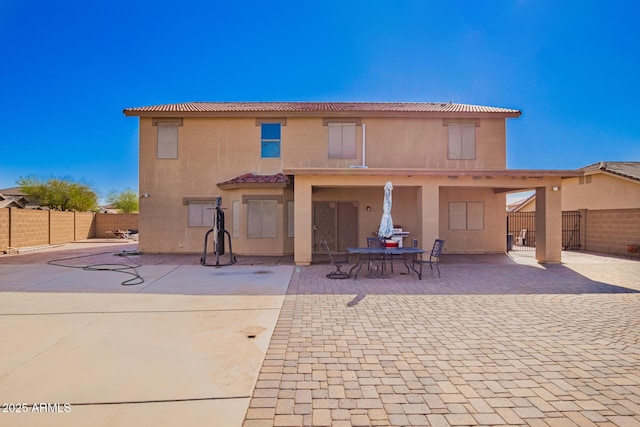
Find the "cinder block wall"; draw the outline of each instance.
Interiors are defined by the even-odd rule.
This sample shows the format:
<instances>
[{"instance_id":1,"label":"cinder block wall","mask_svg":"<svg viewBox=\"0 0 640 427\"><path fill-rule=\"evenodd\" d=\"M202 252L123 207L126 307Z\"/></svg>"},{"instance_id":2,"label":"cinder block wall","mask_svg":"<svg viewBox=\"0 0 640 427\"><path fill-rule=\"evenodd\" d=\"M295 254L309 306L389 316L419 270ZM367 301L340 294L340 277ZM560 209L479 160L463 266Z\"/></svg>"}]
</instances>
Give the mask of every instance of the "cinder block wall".
<instances>
[{"instance_id":1,"label":"cinder block wall","mask_svg":"<svg viewBox=\"0 0 640 427\"><path fill-rule=\"evenodd\" d=\"M615 210L586 210L586 250L624 256L628 254L626 246L631 243L640 243L640 209L619 209Z\"/></svg>"},{"instance_id":2,"label":"cinder block wall","mask_svg":"<svg viewBox=\"0 0 640 427\"><path fill-rule=\"evenodd\" d=\"M138 214L96 214L96 237L101 238L114 238L113 234L107 233L116 230L127 230L138 229Z\"/></svg>"},{"instance_id":3,"label":"cinder block wall","mask_svg":"<svg viewBox=\"0 0 640 427\"><path fill-rule=\"evenodd\" d=\"M0 252L5 252L9 245L9 208L0 209Z\"/></svg>"},{"instance_id":4,"label":"cinder block wall","mask_svg":"<svg viewBox=\"0 0 640 427\"><path fill-rule=\"evenodd\" d=\"M69 212L38 210L30 210L15 208L0 208L0 252L6 251L9 247L18 248L66 243L78 240L96 237L95 232L95 214L91 212Z\"/></svg>"},{"instance_id":5,"label":"cinder block wall","mask_svg":"<svg viewBox=\"0 0 640 427\"><path fill-rule=\"evenodd\" d=\"M96 236L95 225L95 218L96 214L89 212L75 212L75 240L80 240L92 238Z\"/></svg>"},{"instance_id":6,"label":"cinder block wall","mask_svg":"<svg viewBox=\"0 0 640 427\"><path fill-rule=\"evenodd\" d=\"M49 211L50 217L49 244L58 244L70 242L75 240L74 224L75 220L75 212Z\"/></svg>"},{"instance_id":7,"label":"cinder block wall","mask_svg":"<svg viewBox=\"0 0 640 427\"><path fill-rule=\"evenodd\" d=\"M49 211L29 210L25 209L9 208L11 217L10 220L10 229L9 236L10 238L9 247L24 247L37 246L49 244Z\"/></svg>"}]
</instances>

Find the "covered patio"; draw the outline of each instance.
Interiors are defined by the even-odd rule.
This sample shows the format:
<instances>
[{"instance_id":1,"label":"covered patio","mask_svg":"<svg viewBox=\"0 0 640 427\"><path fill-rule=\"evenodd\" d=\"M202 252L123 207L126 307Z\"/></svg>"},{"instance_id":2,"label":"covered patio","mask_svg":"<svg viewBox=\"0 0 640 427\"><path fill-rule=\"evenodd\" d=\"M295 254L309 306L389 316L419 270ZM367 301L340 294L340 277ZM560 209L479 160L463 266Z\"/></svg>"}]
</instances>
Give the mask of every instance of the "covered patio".
<instances>
[{"instance_id":1,"label":"covered patio","mask_svg":"<svg viewBox=\"0 0 640 427\"><path fill-rule=\"evenodd\" d=\"M541 263L559 263L561 259L561 204L560 189L562 177L580 175L577 171L487 170L368 169L329 169L298 168L286 169L284 173L294 177L294 260L297 265L310 265L313 254L321 252L319 241L332 241L332 249L337 251L355 244L361 247L377 228L382 213L383 189L386 181L392 181L394 188L393 220L410 233L407 243L411 244L417 238L419 247L429 248L437 237L447 241L444 253L501 253L506 251L506 193L526 189L535 189L538 198L539 208L536 214L536 228L538 232L538 244L536 248L536 260ZM318 217L331 219L318 221Z\"/></svg>"}]
</instances>

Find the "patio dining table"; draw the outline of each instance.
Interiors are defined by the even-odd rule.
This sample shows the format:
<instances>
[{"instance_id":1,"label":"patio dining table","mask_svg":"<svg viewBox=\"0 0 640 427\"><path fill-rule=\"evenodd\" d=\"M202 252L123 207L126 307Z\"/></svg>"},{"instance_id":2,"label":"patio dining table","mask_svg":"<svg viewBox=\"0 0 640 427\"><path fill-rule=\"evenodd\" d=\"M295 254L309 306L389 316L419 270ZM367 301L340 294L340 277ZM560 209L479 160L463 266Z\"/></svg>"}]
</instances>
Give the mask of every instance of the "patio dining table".
<instances>
[{"instance_id":1,"label":"patio dining table","mask_svg":"<svg viewBox=\"0 0 640 427\"><path fill-rule=\"evenodd\" d=\"M349 271L349 276L355 271L354 279L356 279L362 267L362 263L372 261L376 258L382 258L385 262L395 256L399 257L401 256L408 274L412 271L416 273L420 280L422 279L422 265L421 260L424 250L419 248L409 247L404 247L400 248L396 247L381 248L359 247L349 247L346 249L348 254L357 256L357 261ZM417 263L420 269L415 268Z\"/></svg>"}]
</instances>

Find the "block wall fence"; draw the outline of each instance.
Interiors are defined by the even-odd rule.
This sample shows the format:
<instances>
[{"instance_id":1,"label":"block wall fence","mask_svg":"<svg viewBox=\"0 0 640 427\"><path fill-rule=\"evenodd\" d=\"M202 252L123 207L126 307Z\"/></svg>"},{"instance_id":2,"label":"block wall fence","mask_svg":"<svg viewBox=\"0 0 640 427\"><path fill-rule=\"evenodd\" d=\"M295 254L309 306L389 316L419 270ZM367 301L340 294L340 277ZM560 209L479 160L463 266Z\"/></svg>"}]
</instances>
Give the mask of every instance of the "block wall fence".
<instances>
[{"instance_id":1,"label":"block wall fence","mask_svg":"<svg viewBox=\"0 0 640 427\"><path fill-rule=\"evenodd\" d=\"M640 209L613 209L611 210L583 210L584 215L582 220L581 233L583 233L585 243L583 249L592 252L598 252L615 255L628 256L627 247L628 244L640 244Z\"/></svg>"},{"instance_id":2,"label":"block wall fence","mask_svg":"<svg viewBox=\"0 0 640 427\"><path fill-rule=\"evenodd\" d=\"M5 252L9 248L19 248L57 244L61 244L79 240L94 238L113 238L111 231L118 229L138 229L138 214L97 214L89 212L70 212L43 210L36 210L13 208L0 208L0 253Z\"/></svg>"},{"instance_id":3,"label":"block wall fence","mask_svg":"<svg viewBox=\"0 0 640 427\"><path fill-rule=\"evenodd\" d=\"M113 238L112 230L138 229L138 214L100 214L81 212L67 212L10 208L0 208L0 254L10 248L19 248L63 243L92 238ZM640 209L617 209L615 210L581 210L581 250L621 256L628 255L626 245L631 244L640 244Z\"/></svg>"}]
</instances>

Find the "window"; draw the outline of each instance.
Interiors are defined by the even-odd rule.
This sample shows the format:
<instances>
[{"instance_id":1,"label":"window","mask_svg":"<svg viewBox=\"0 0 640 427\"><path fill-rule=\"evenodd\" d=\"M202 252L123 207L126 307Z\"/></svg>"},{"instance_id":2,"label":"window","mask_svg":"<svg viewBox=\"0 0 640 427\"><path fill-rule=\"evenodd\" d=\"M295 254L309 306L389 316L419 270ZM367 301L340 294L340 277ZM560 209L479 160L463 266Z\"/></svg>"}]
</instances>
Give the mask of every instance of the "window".
<instances>
[{"instance_id":1,"label":"window","mask_svg":"<svg viewBox=\"0 0 640 427\"><path fill-rule=\"evenodd\" d=\"M212 201L208 202L190 202L187 203L188 209L188 227L207 227L212 228L214 224L214 220L216 204Z\"/></svg>"},{"instance_id":2,"label":"window","mask_svg":"<svg viewBox=\"0 0 640 427\"><path fill-rule=\"evenodd\" d=\"M240 237L240 201L235 199L232 203L232 237Z\"/></svg>"},{"instance_id":3,"label":"window","mask_svg":"<svg viewBox=\"0 0 640 427\"><path fill-rule=\"evenodd\" d=\"M448 126L448 159L455 160L464 160L475 159L475 144L475 131L476 125L472 123L450 123Z\"/></svg>"},{"instance_id":4,"label":"window","mask_svg":"<svg viewBox=\"0 0 640 427\"><path fill-rule=\"evenodd\" d=\"M157 159L177 159L178 155L178 123L157 123Z\"/></svg>"},{"instance_id":5,"label":"window","mask_svg":"<svg viewBox=\"0 0 640 427\"><path fill-rule=\"evenodd\" d=\"M356 123L328 123L328 158L356 159Z\"/></svg>"},{"instance_id":6,"label":"window","mask_svg":"<svg viewBox=\"0 0 640 427\"><path fill-rule=\"evenodd\" d=\"M484 230L484 204L481 202L449 202L449 230Z\"/></svg>"},{"instance_id":7,"label":"window","mask_svg":"<svg viewBox=\"0 0 640 427\"><path fill-rule=\"evenodd\" d=\"M261 158L280 158L281 154L281 123L261 123Z\"/></svg>"},{"instance_id":8,"label":"window","mask_svg":"<svg viewBox=\"0 0 640 427\"><path fill-rule=\"evenodd\" d=\"M579 179L579 183L580 185L584 184L588 184L592 183L592 176L590 175L586 175L588 176L580 176Z\"/></svg>"},{"instance_id":9,"label":"window","mask_svg":"<svg viewBox=\"0 0 640 427\"><path fill-rule=\"evenodd\" d=\"M247 236L250 238L276 238L278 229L277 224L277 200L247 200Z\"/></svg>"}]
</instances>

